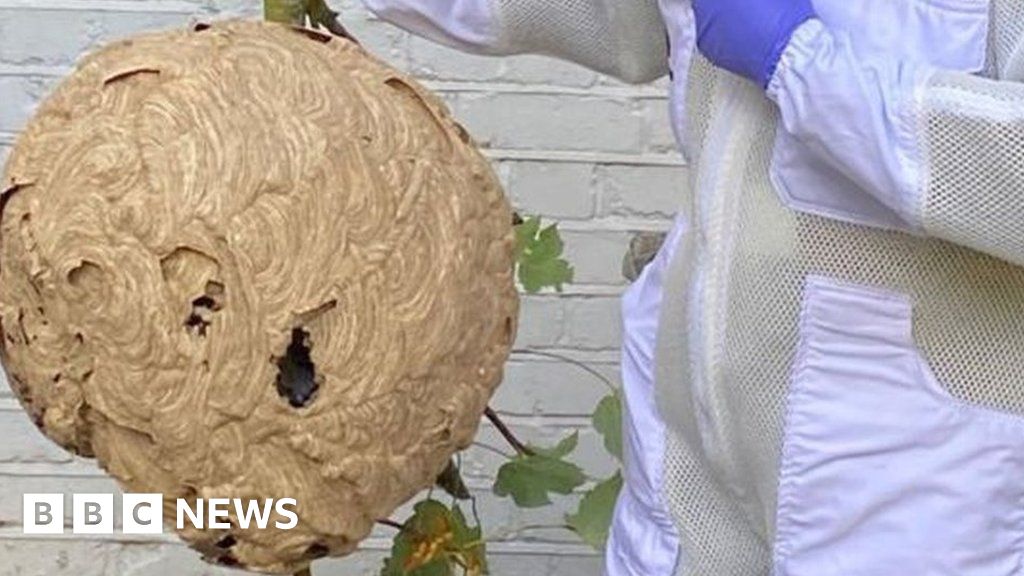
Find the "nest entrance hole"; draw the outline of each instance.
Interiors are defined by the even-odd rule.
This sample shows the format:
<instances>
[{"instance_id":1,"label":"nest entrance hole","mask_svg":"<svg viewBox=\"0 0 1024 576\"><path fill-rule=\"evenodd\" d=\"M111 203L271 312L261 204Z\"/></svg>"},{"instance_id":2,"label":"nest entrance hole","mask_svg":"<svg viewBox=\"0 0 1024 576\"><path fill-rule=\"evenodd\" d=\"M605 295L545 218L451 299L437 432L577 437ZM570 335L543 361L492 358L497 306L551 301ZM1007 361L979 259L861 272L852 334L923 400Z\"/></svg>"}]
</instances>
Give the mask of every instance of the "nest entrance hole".
<instances>
[{"instance_id":1,"label":"nest entrance hole","mask_svg":"<svg viewBox=\"0 0 1024 576\"><path fill-rule=\"evenodd\" d=\"M275 360L278 367L278 375L276 381L277 392L283 398L294 408L300 408L307 407L314 399L320 384L315 365L311 356L311 347L309 343L309 332L298 326L291 331L291 340L284 355Z\"/></svg>"},{"instance_id":2,"label":"nest entrance hole","mask_svg":"<svg viewBox=\"0 0 1024 576\"><path fill-rule=\"evenodd\" d=\"M192 300L192 310L185 322L186 329L199 336L205 337L212 320L213 314L223 308L224 286L218 282L212 281L206 283L204 294Z\"/></svg>"}]
</instances>

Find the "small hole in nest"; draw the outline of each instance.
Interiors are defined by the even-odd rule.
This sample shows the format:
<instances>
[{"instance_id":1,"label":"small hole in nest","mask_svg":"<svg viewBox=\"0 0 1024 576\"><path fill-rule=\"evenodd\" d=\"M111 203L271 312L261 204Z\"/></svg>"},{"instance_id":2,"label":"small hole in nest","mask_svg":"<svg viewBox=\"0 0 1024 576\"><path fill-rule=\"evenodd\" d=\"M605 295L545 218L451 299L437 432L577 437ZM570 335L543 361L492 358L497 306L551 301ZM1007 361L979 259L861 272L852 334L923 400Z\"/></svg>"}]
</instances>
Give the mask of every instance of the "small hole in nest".
<instances>
[{"instance_id":1,"label":"small hole in nest","mask_svg":"<svg viewBox=\"0 0 1024 576\"><path fill-rule=\"evenodd\" d=\"M295 26L293 29L298 32L304 35L308 38L315 41L326 44L332 41L333 37L329 34L308 28Z\"/></svg>"},{"instance_id":2,"label":"small hole in nest","mask_svg":"<svg viewBox=\"0 0 1024 576\"><path fill-rule=\"evenodd\" d=\"M223 549L228 549L235 545L237 542L236 538L230 534L220 539L216 544L217 547Z\"/></svg>"},{"instance_id":3,"label":"small hole in nest","mask_svg":"<svg viewBox=\"0 0 1024 576\"><path fill-rule=\"evenodd\" d=\"M193 310L187 319L185 325L189 331L201 336L205 336L210 323L210 315L212 312L212 308L209 303L210 299L206 297L201 297L194 300L192 304Z\"/></svg>"},{"instance_id":4,"label":"small hole in nest","mask_svg":"<svg viewBox=\"0 0 1024 576\"><path fill-rule=\"evenodd\" d=\"M308 339L309 334L301 328L293 328L291 336L291 340L283 357L275 359L279 371L276 381L277 390L280 396L286 399L293 408L307 407L313 399L319 387L315 367L310 354L311 350Z\"/></svg>"},{"instance_id":5,"label":"small hole in nest","mask_svg":"<svg viewBox=\"0 0 1024 576\"><path fill-rule=\"evenodd\" d=\"M185 322L186 329L199 336L205 337L207 330L211 323L213 313L223 309L222 299L224 292L224 287L221 283L211 281L206 284L205 294L192 301L192 310Z\"/></svg>"},{"instance_id":6,"label":"small hole in nest","mask_svg":"<svg viewBox=\"0 0 1024 576\"><path fill-rule=\"evenodd\" d=\"M504 328L504 343L508 343L512 342L513 338L513 320L511 317L507 317L505 321Z\"/></svg>"},{"instance_id":7,"label":"small hole in nest","mask_svg":"<svg viewBox=\"0 0 1024 576\"><path fill-rule=\"evenodd\" d=\"M193 32L201 32L209 29L212 26L208 23L202 22L197 22L193 27Z\"/></svg>"},{"instance_id":8,"label":"small hole in nest","mask_svg":"<svg viewBox=\"0 0 1024 576\"><path fill-rule=\"evenodd\" d=\"M67 275L67 281L73 286L77 288L86 287L93 287L102 282L102 277L103 273L101 269L97 264L87 261L82 261L79 265L69 271Z\"/></svg>"},{"instance_id":9,"label":"small hole in nest","mask_svg":"<svg viewBox=\"0 0 1024 576\"><path fill-rule=\"evenodd\" d=\"M329 548L321 543L313 543L306 551L306 556L312 559L316 559L326 557L329 553Z\"/></svg>"},{"instance_id":10,"label":"small hole in nest","mask_svg":"<svg viewBox=\"0 0 1024 576\"><path fill-rule=\"evenodd\" d=\"M465 144L469 144L472 140L472 139L469 133L463 125L457 122L453 122L456 132L461 142Z\"/></svg>"},{"instance_id":11,"label":"small hole in nest","mask_svg":"<svg viewBox=\"0 0 1024 576\"><path fill-rule=\"evenodd\" d=\"M384 81L385 85L392 89L402 93L413 95L415 96L415 90L405 81L396 77L389 77Z\"/></svg>"},{"instance_id":12,"label":"small hole in nest","mask_svg":"<svg viewBox=\"0 0 1024 576\"><path fill-rule=\"evenodd\" d=\"M103 85L105 86L130 78L141 75L159 75L161 71L155 68L141 67L119 72L107 78L103 81Z\"/></svg>"}]
</instances>

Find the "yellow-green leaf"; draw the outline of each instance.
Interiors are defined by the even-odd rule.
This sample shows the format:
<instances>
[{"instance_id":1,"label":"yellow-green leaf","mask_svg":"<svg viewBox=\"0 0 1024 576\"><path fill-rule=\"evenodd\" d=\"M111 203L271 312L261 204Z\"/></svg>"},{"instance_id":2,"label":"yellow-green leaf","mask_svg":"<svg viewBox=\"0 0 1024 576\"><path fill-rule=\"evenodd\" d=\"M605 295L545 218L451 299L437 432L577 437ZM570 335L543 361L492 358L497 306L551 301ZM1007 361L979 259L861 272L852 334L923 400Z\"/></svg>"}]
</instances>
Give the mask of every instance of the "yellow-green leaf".
<instances>
[{"instance_id":1,"label":"yellow-green leaf","mask_svg":"<svg viewBox=\"0 0 1024 576\"><path fill-rule=\"evenodd\" d=\"M414 514L404 524L394 539L390 557L385 560L380 576L453 576L460 566L463 576L479 576L487 573L486 550L480 525L470 527L465 516L457 504L450 508L437 500L427 499L414 505Z\"/></svg>"},{"instance_id":2,"label":"yellow-green leaf","mask_svg":"<svg viewBox=\"0 0 1024 576\"><path fill-rule=\"evenodd\" d=\"M414 505L414 514L405 523L394 539L391 556L385 560L381 576L451 576L454 572L453 562L449 553L449 544L454 538L454 519L451 511L443 504L437 501L428 499Z\"/></svg>"},{"instance_id":3,"label":"yellow-green leaf","mask_svg":"<svg viewBox=\"0 0 1024 576\"><path fill-rule=\"evenodd\" d=\"M264 17L267 21L278 22L300 26L304 24L307 11L306 0L264 0Z\"/></svg>"}]
</instances>

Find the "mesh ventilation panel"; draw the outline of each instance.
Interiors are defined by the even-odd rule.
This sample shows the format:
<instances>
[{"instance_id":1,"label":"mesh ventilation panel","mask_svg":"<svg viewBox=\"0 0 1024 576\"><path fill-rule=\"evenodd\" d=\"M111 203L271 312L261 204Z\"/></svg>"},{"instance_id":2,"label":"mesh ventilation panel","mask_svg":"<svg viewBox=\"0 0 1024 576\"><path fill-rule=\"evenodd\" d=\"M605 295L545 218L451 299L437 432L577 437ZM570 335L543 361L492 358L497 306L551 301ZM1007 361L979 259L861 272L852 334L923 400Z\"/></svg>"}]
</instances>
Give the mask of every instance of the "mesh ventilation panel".
<instances>
[{"instance_id":1,"label":"mesh ventilation panel","mask_svg":"<svg viewBox=\"0 0 1024 576\"><path fill-rule=\"evenodd\" d=\"M704 340L712 350L701 350L701 360L713 363L696 372L706 378L698 382L675 382L700 393L710 435L686 437L686 427L670 424L678 436L668 444L665 485L666 496L683 536L685 574L715 576L730 574L767 575L773 539L783 421L790 367L798 343L797 325L804 280L808 274L820 274L848 282L879 286L908 294L915 300L913 336L937 377L956 399L1024 415L1024 303L1024 270L996 258L943 241L861 227L789 210L780 203L767 175L776 120L773 107L759 99L747 99L754 104L720 120L744 131L737 140L748 142L745 154L736 154L717 163L705 159L700 165L727 174L744 173L742 186L722 186L711 195L716 204L736 210L727 217L706 219L706 228L693 231L701 239L721 238L721 251L693 260L707 263L699 275L705 289L716 292L716 305L687 313L687 321L698 325L697 333L719 335ZM711 133L731 128L714 124Z\"/></svg>"},{"instance_id":2,"label":"mesh ventilation panel","mask_svg":"<svg viewBox=\"0 0 1024 576\"><path fill-rule=\"evenodd\" d=\"M497 0L503 32L510 45L523 46L527 50L569 60L592 69L632 82L646 82L661 76L667 71L667 50L666 32L656 0L635 0L631 2L616 0L562 0L554 4L548 0Z\"/></svg>"},{"instance_id":3,"label":"mesh ventilation panel","mask_svg":"<svg viewBox=\"0 0 1024 576\"><path fill-rule=\"evenodd\" d=\"M994 62L997 75L1001 78L1024 82L1024 0L992 0L992 23L990 36L991 52L991 58Z\"/></svg>"},{"instance_id":4,"label":"mesh ventilation panel","mask_svg":"<svg viewBox=\"0 0 1024 576\"><path fill-rule=\"evenodd\" d=\"M713 103L713 97L717 80L720 76L718 70L702 55L695 53L693 57L688 76L687 103L686 108L687 112L688 142L691 163L695 166L699 164L700 156L714 110Z\"/></svg>"},{"instance_id":5,"label":"mesh ventilation panel","mask_svg":"<svg viewBox=\"0 0 1024 576\"><path fill-rule=\"evenodd\" d=\"M922 128L926 149L925 158L927 179L924 184L922 217L925 228L929 233L1019 263L1024 263L1024 125L1024 85L946 73L938 75L929 87Z\"/></svg>"}]
</instances>

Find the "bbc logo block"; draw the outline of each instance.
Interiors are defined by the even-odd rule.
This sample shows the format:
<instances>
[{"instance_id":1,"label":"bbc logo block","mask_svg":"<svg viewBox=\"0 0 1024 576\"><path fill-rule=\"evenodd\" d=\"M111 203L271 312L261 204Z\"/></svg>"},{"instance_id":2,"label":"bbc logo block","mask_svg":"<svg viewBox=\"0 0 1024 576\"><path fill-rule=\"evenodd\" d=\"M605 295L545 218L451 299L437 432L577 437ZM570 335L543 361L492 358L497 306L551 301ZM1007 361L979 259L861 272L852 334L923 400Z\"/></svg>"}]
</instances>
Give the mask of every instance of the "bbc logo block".
<instances>
[{"instance_id":1,"label":"bbc logo block","mask_svg":"<svg viewBox=\"0 0 1024 576\"><path fill-rule=\"evenodd\" d=\"M176 502L175 526L180 531L188 524L197 529L229 530L233 527L229 520L232 512L239 527L247 531L252 525L255 529L264 530L271 526L279 530L292 530L298 525L297 502L294 498L251 500L221 498L197 499L193 502L179 498ZM76 534L113 534L117 515L113 494L71 494L71 506L72 532ZM124 493L121 499L120 520L121 531L126 534L162 534L164 530L164 497L160 494ZM23 533L28 534L62 534L65 530L65 494L23 494Z\"/></svg>"},{"instance_id":2,"label":"bbc logo block","mask_svg":"<svg viewBox=\"0 0 1024 576\"><path fill-rule=\"evenodd\" d=\"M23 498L23 531L27 534L62 534L64 530L64 494L25 494Z\"/></svg>"},{"instance_id":3,"label":"bbc logo block","mask_svg":"<svg viewBox=\"0 0 1024 576\"><path fill-rule=\"evenodd\" d=\"M72 532L76 534L114 534L115 514L114 494L73 494L71 498ZM61 534L65 533L65 494L23 494L23 530L25 534ZM163 497L159 494L123 494L121 510L121 531L126 534L161 534L163 530Z\"/></svg>"},{"instance_id":4,"label":"bbc logo block","mask_svg":"<svg viewBox=\"0 0 1024 576\"><path fill-rule=\"evenodd\" d=\"M127 493L122 496L122 532L130 534L163 534L163 498L161 494L145 494Z\"/></svg>"}]
</instances>

